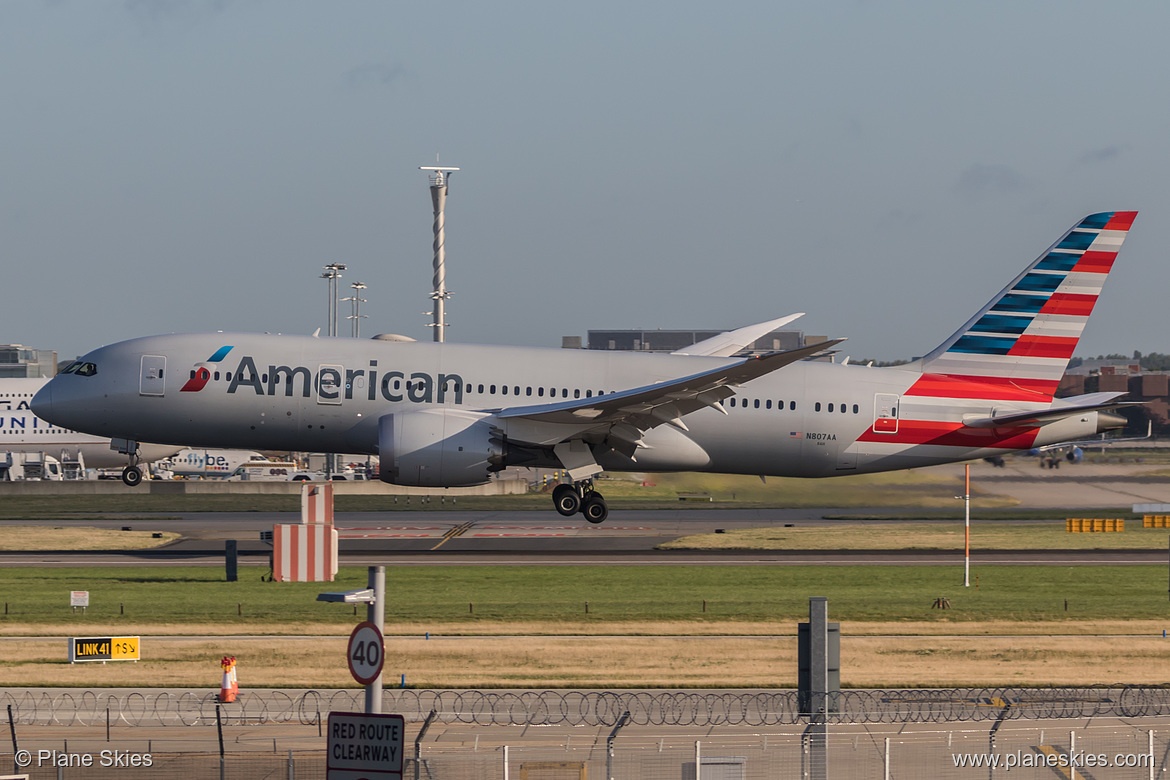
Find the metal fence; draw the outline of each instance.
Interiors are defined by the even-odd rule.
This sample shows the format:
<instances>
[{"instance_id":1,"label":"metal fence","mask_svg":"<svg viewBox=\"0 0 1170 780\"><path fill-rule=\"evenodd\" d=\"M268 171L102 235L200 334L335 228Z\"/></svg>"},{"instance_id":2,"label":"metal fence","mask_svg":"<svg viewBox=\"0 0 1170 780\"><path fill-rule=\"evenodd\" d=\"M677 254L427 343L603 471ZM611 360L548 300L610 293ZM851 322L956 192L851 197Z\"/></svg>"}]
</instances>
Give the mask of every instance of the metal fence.
<instances>
[{"instance_id":1,"label":"metal fence","mask_svg":"<svg viewBox=\"0 0 1170 780\"><path fill-rule=\"evenodd\" d=\"M423 720L433 710L441 722L479 725L612 726L628 711L630 724L644 726L742 726L763 727L798 724L806 720L797 691L595 691L557 690L504 692L473 690L403 690L385 690L382 711L400 713L408 720ZM330 711L361 711L364 707L362 690L247 691L234 704L218 705L214 692L56 692L43 690L0 693L0 715L8 705L15 723L30 725L65 725L196 726L216 723L217 713L224 725L280 723L319 724ZM965 721L1059 719L1099 717L1152 717L1170 715L1170 686L1088 686L1076 688L1010 688L850 690L829 694L832 710L827 717L829 723L949 723Z\"/></svg>"},{"instance_id":2,"label":"metal fence","mask_svg":"<svg viewBox=\"0 0 1170 780\"><path fill-rule=\"evenodd\" d=\"M579 780L583 778L626 780L762 780L776 778L849 778L853 780L941 780L1075 777L1117 780L1146 780L1164 776L1170 744L1164 734L1119 722L1069 731L1030 725L999 733L990 725L978 729L905 732L897 729L842 728L827 735L827 759L819 774L810 759L809 739L799 728L753 733L642 734L619 737L609 746L604 733L561 734L559 741L540 734L509 734L505 745L493 739L492 728L474 728L485 737L483 743L432 741L424 745L419 760L406 759L403 777L431 780ZM223 754L190 752L153 753L148 768L59 766L37 761L17 770L36 780L101 780L139 777L154 780L260 780L293 780L325 776L325 750L265 754L241 752ZM12 767L13 753L0 753L0 774Z\"/></svg>"}]
</instances>

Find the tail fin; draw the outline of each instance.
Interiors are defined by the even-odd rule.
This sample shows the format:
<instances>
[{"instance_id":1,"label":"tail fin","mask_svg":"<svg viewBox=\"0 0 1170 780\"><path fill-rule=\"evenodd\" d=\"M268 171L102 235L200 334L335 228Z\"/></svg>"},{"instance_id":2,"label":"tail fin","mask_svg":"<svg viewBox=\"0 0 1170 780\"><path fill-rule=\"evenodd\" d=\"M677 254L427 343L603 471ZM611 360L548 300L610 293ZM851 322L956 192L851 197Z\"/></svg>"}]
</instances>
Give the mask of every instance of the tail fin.
<instances>
[{"instance_id":1,"label":"tail fin","mask_svg":"<svg viewBox=\"0 0 1170 780\"><path fill-rule=\"evenodd\" d=\"M915 384L914 393L933 396L997 398L1005 400L1043 401L1052 399L1118 252L1137 213L1120 211L1092 214L1073 227L946 341L923 358L918 366L925 375ZM997 389L994 395L987 394L989 384Z\"/></svg>"}]
</instances>

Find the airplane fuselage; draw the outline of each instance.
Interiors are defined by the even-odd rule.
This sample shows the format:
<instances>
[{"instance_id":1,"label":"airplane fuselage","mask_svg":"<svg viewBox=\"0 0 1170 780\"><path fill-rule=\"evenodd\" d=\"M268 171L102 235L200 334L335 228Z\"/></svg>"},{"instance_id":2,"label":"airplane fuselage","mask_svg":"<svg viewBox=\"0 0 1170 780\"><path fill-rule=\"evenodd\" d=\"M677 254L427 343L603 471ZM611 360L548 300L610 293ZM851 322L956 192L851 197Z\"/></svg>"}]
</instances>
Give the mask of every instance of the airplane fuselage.
<instances>
[{"instance_id":1,"label":"airplane fuselage","mask_svg":"<svg viewBox=\"0 0 1170 780\"><path fill-rule=\"evenodd\" d=\"M92 375L62 375L52 384L53 419L99 435L190 446L379 454L379 420L387 415L431 409L456 410L490 418L494 411L600 396L717 367L733 359L618 352L218 333L145 337L102 348L81 359L96 367ZM1096 434L1097 412L1026 430L964 429L963 419L1048 407L1048 399L955 397L946 399L914 393L924 375L913 370L803 361L745 383L720 408L706 408L686 415L685 430L665 424L648 430L634 458L605 447L594 448L598 464L609 470L667 471L686 470L778 476L820 477L907 468L986 456ZM505 419L491 422L506 437L521 423ZM531 454L526 465L558 465L557 461ZM97 393L105 399L97 410L85 401Z\"/></svg>"}]
</instances>

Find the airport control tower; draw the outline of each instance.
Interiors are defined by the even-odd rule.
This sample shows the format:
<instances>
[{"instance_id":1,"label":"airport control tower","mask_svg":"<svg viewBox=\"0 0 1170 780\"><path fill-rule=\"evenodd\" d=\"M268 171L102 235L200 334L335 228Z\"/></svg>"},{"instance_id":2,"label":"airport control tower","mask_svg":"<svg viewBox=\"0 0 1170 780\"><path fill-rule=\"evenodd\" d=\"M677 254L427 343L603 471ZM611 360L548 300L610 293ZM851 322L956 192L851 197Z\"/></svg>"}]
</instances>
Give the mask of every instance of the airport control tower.
<instances>
[{"instance_id":1,"label":"airport control tower","mask_svg":"<svg viewBox=\"0 0 1170 780\"><path fill-rule=\"evenodd\" d=\"M448 182L451 173L461 169L454 167L444 167L432 166L419 169L432 172L429 178L431 182L430 188L434 214L433 233L434 231L433 290L431 296L433 303L432 321L431 325L434 329L433 341L440 343L445 341L445 302L450 294L445 285L444 213Z\"/></svg>"}]
</instances>

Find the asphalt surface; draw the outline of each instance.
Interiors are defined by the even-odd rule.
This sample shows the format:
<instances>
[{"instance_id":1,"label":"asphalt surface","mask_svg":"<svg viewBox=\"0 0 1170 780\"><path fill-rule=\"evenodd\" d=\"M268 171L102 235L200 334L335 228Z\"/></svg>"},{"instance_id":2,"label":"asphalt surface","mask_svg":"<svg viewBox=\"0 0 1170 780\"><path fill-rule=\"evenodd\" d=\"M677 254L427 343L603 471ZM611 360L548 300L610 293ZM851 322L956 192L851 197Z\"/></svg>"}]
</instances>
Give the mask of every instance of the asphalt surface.
<instances>
[{"instance_id":1,"label":"asphalt surface","mask_svg":"<svg viewBox=\"0 0 1170 780\"><path fill-rule=\"evenodd\" d=\"M578 518L564 518L552 512L409 511L342 513L335 515L341 559L346 565L573 564L835 565L874 564L901 565L938 565L962 561L962 552L898 551L671 551L654 549L659 544L686 535L760 526L837 526L854 524L858 521L824 519L826 515L862 515L892 512L889 508L816 509L704 509L615 511L607 522L596 527ZM56 551L0 554L0 565L163 565L178 562L190 565L222 565L226 540L237 539L241 564L267 565L271 545L261 540L261 531L270 531L275 523L299 523L298 513L219 512L160 515L156 522L139 514L132 518L85 519L86 526L180 532L182 539L154 550L91 552ZM1159 550L1084 551L1080 550L1005 550L975 552L972 559L984 564L1142 564L1166 562L1167 553ZM48 521L0 521L0 525L61 525L59 519ZM864 521L864 527L879 528L885 521Z\"/></svg>"}]
</instances>

